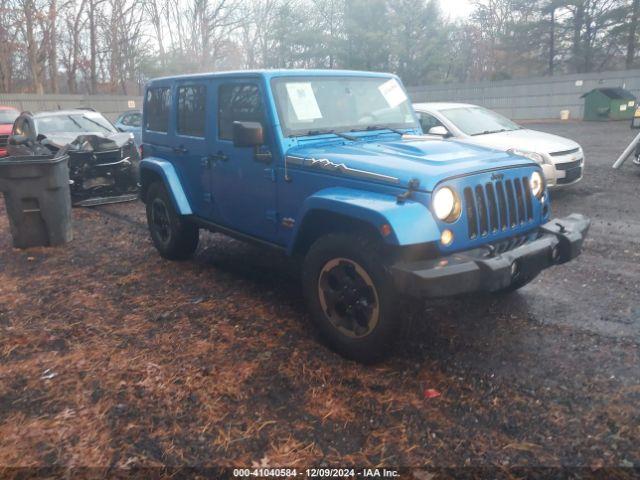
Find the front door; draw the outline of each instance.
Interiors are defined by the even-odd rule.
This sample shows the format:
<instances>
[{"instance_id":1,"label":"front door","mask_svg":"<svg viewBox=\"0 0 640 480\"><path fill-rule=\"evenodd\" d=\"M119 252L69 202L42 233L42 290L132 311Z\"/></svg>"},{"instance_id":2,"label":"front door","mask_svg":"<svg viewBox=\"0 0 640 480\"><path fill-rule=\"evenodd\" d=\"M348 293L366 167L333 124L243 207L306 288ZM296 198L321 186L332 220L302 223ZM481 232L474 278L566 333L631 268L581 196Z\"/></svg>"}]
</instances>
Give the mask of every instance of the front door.
<instances>
[{"instance_id":1,"label":"front door","mask_svg":"<svg viewBox=\"0 0 640 480\"><path fill-rule=\"evenodd\" d=\"M275 241L277 232L276 187L275 150L273 142L273 133L266 120L263 88L259 80L254 81L222 79L215 82L217 127L211 157L212 161L211 176L213 200L218 223L233 230L268 241ZM263 127L265 144L259 148L235 147L233 143L233 121L249 121L261 123Z\"/></svg>"}]
</instances>

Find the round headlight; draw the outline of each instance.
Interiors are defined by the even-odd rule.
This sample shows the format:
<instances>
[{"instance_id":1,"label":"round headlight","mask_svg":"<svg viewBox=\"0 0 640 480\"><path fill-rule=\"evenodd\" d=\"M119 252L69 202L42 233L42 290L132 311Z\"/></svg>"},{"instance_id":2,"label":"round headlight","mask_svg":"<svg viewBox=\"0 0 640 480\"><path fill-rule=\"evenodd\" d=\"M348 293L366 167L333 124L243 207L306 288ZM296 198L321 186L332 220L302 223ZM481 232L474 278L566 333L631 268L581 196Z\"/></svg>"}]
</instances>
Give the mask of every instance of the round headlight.
<instances>
[{"instance_id":1,"label":"round headlight","mask_svg":"<svg viewBox=\"0 0 640 480\"><path fill-rule=\"evenodd\" d=\"M544 185L542 175L536 171L531 174L530 180L530 187L532 192L536 197L540 198L544 190Z\"/></svg>"},{"instance_id":2,"label":"round headlight","mask_svg":"<svg viewBox=\"0 0 640 480\"><path fill-rule=\"evenodd\" d=\"M443 221L450 222L456 221L461 212L460 203L456 194L450 187L442 187L433 196L432 204L434 212L438 219Z\"/></svg>"}]
</instances>

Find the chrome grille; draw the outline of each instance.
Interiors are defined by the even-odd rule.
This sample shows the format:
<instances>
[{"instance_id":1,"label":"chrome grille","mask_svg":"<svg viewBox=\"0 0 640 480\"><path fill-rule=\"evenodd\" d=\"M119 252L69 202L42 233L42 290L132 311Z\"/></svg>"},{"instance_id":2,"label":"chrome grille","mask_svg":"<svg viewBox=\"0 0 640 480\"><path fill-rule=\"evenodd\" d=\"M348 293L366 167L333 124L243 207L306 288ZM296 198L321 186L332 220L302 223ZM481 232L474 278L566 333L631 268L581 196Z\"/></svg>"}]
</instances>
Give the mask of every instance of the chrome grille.
<instances>
[{"instance_id":1,"label":"chrome grille","mask_svg":"<svg viewBox=\"0 0 640 480\"><path fill-rule=\"evenodd\" d=\"M533 212L532 193L530 188L529 177L501 180L464 188L463 192L464 210L466 214L468 227L468 234L470 239L516 228L529 222L533 221Z\"/></svg>"}]
</instances>

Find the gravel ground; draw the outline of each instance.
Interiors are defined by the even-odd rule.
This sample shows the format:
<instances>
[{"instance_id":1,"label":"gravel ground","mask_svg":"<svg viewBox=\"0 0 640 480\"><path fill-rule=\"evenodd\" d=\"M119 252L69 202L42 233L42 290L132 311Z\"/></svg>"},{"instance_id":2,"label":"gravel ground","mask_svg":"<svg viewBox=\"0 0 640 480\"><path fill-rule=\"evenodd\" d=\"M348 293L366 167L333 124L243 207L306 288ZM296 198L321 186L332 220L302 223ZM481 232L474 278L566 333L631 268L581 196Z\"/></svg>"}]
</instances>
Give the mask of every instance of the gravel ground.
<instances>
[{"instance_id":1,"label":"gravel ground","mask_svg":"<svg viewBox=\"0 0 640 480\"><path fill-rule=\"evenodd\" d=\"M218 235L203 234L201 247L192 262L172 263L160 259L148 239L142 204L133 203L74 210L76 239L65 248L13 250L2 203L0 211L0 468L46 466L115 468L149 466L320 466L371 465L405 467L497 467L502 472L515 467L587 467L588 474L619 466L618 476L632 476L640 465L640 269L638 197L640 170L629 162L618 172L609 167L633 136L626 123L536 123L530 127L571 137L582 144L587 154L587 173L582 183L552 195L554 215L583 212L594 221L582 255L576 262L545 271L536 281L510 297L477 296L431 303L414 311L397 354L380 365L366 367L344 360L318 344L308 323L294 267L284 258Z\"/></svg>"}]
</instances>

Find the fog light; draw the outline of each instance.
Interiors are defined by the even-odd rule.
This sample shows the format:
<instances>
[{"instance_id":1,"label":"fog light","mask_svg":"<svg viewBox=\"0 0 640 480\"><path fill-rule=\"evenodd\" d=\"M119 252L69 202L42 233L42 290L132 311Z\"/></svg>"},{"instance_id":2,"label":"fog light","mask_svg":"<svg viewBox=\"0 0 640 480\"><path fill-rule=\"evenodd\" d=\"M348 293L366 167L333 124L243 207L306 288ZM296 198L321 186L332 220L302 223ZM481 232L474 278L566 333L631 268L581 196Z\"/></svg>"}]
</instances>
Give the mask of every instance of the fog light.
<instances>
[{"instance_id":1,"label":"fog light","mask_svg":"<svg viewBox=\"0 0 640 480\"><path fill-rule=\"evenodd\" d=\"M556 263L559 261L560 257L560 250L558 246L554 246L551 253L552 262Z\"/></svg>"},{"instance_id":2,"label":"fog light","mask_svg":"<svg viewBox=\"0 0 640 480\"><path fill-rule=\"evenodd\" d=\"M442 232L441 237L441 243L446 246L450 245L453 241L454 237L452 232L450 230L446 229Z\"/></svg>"}]
</instances>

